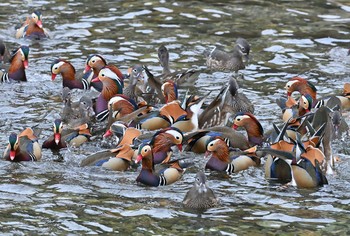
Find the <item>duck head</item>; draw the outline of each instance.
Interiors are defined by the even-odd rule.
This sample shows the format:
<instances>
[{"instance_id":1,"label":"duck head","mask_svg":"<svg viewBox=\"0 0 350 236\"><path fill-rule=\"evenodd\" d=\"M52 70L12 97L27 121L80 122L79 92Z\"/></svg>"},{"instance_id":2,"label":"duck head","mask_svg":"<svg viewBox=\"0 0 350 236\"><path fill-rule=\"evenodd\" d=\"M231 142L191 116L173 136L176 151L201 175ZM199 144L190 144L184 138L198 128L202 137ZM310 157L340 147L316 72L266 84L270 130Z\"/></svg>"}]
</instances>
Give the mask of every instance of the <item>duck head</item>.
<instances>
[{"instance_id":1,"label":"duck head","mask_svg":"<svg viewBox=\"0 0 350 236\"><path fill-rule=\"evenodd\" d=\"M56 119L53 124L54 138L54 142L55 140L56 145L58 145L61 139L61 135L63 128L63 124L61 120L62 119Z\"/></svg>"},{"instance_id":2,"label":"duck head","mask_svg":"<svg viewBox=\"0 0 350 236\"><path fill-rule=\"evenodd\" d=\"M9 137L10 154L10 158L12 162L15 158L17 149L19 148L19 138L17 134L15 133L11 133Z\"/></svg>"},{"instance_id":3,"label":"duck head","mask_svg":"<svg viewBox=\"0 0 350 236\"><path fill-rule=\"evenodd\" d=\"M84 71L83 73L85 73L91 70L91 69L96 70L94 69L99 70L103 68L103 67L107 65L107 64L106 60L100 55L98 54L95 54L91 55L87 58Z\"/></svg>"},{"instance_id":4,"label":"duck head","mask_svg":"<svg viewBox=\"0 0 350 236\"><path fill-rule=\"evenodd\" d=\"M178 99L178 92L177 85L171 80L167 80L161 87L162 93L165 99L165 101L166 103L174 101Z\"/></svg>"},{"instance_id":5,"label":"duck head","mask_svg":"<svg viewBox=\"0 0 350 236\"><path fill-rule=\"evenodd\" d=\"M42 13L40 11L36 10L35 10L32 14L31 16L33 21L39 28L43 28L42 23Z\"/></svg>"},{"instance_id":6,"label":"duck head","mask_svg":"<svg viewBox=\"0 0 350 236\"><path fill-rule=\"evenodd\" d=\"M218 136L214 137L210 137L207 142L206 146L206 150L205 157L212 156L213 156L217 158L222 161L229 163L229 147L226 141L220 137Z\"/></svg>"}]
</instances>

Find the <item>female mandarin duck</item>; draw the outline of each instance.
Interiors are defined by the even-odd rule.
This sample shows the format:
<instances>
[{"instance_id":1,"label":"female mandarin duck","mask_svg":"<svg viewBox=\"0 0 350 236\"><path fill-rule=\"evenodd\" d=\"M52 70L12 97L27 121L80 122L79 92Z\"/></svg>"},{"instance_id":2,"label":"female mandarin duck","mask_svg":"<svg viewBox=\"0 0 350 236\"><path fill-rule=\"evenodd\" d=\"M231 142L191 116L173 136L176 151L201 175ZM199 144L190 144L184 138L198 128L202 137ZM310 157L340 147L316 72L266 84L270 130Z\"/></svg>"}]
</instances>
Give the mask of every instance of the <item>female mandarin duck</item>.
<instances>
[{"instance_id":1,"label":"female mandarin duck","mask_svg":"<svg viewBox=\"0 0 350 236\"><path fill-rule=\"evenodd\" d=\"M9 143L2 157L6 160L15 162L26 161L37 161L41 159L42 155L40 146L38 142L38 138L35 136L34 131L30 128L26 128L23 132L18 135L15 133L11 133L9 137Z\"/></svg>"},{"instance_id":2,"label":"female mandarin duck","mask_svg":"<svg viewBox=\"0 0 350 236\"><path fill-rule=\"evenodd\" d=\"M210 156L210 158L207 162L205 168L208 169L218 171L224 171L229 174L236 173L240 171L245 170L252 166L258 166L260 163L260 159L254 155L243 155L230 157L229 147L226 141L220 137L211 137L207 142L206 150L207 149L205 156Z\"/></svg>"},{"instance_id":3,"label":"female mandarin duck","mask_svg":"<svg viewBox=\"0 0 350 236\"><path fill-rule=\"evenodd\" d=\"M97 54L92 54L94 55L91 55L87 58L85 68L83 73L84 73L83 79L84 77L89 83L90 81L90 86L91 86L101 93L102 89L102 83L101 81L91 82L91 80L97 77L101 69L107 65L107 63L106 61L101 55Z\"/></svg>"},{"instance_id":4,"label":"female mandarin duck","mask_svg":"<svg viewBox=\"0 0 350 236\"><path fill-rule=\"evenodd\" d=\"M254 113L254 106L246 96L238 91L239 87L235 77L230 77L228 84L224 85L221 90L217 96L204 110L199 117L199 127L204 128L216 126L221 125L226 125L229 118L233 115L239 112L245 112Z\"/></svg>"},{"instance_id":5,"label":"female mandarin duck","mask_svg":"<svg viewBox=\"0 0 350 236\"><path fill-rule=\"evenodd\" d=\"M22 27L17 30L16 34L16 38L28 37L29 38L36 39L40 39L45 38L49 36L45 29L43 28L42 23L42 15L40 11L37 10L32 13L31 17L28 17L24 23L23 23Z\"/></svg>"},{"instance_id":6,"label":"female mandarin duck","mask_svg":"<svg viewBox=\"0 0 350 236\"><path fill-rule=\"evenodd\" d=\"M134 66L128 69L128 76L129 82L127 86L125 88L124 86L123 94L134 100L136 102L143 101L142 97L142 93L143 93L141 89L137 87L137 82L143 80L144 77L143 72L144 69L142 65L134 65Z\"/></svg>"},{"instance_id":7,"label":"female mandarin duck","mask_svg":"<svg viewBox=\"0 0 350 236\"><path fill-rule=\"evenodd\" d=\"M140 145L137 158L135 162L136 164L142 160L142 167L141 171L136 180L138 182L146 185L155 187L160 186L169 185L179 180L184 172L187 165L180 165L179 160L168 163L168 167L158 172L156 172L154 168L154 164L152 148L149 144L145 143Z\"/></svg>"},{"instance_id":8,"label":"female mandarin duck","mask_svg":"<svg viewBox=\"0 0 350 236\"><path fill-rule=\"evenodd\" d=\"M205 173L201 171L196 174L196 176L195 181L193 187L187 192L185 197L183 201L183 203L186 208L199 209L205 209L217 206L218 204L218 200L215 195L212 189L207 186Z\"/></svg>"},{"instance_id":9,"label":"female mandarin duck","mask_svg":"<svg viewBox=\"0 0 350 236\"><path fill-rule=\"evenodd\" d=\"M234 129L238 129L238 127L242 127L246 130L248 137L249 142L251 146L256 146L254 145L262 146L264 139L264 131L262 126L258 120L253 114L241 112L236 114L234 118L233 127Z\"/></svg>"},{"instance_id":10,"label":"female mandarin duck","mask_svg":"<svg viewBox=\"0 0 350 236\"><path fill-rule=\"evenodd\" d=\"M96 82L101 81L103 85L102 86L102 90L96 102L95 110L97 121L101 121L105 120L108 116L109 112L108 107L108 103L110 99L114 96L118 94L122 94L124 85L123 79L123 75L117 67L113 65L109 65L101 69L98 76L91 81Z\"/></svg>"},{"instance_id":11,"label":"female mandarin duck","mask_svg":"<svg viewBox=\"0 0 350 236\"><path fill-rule=\"evenodd\" d=\"M27 81L25 70L26 69L28 68L28 64L29 48L28 46L22 46L15 50L10 60L10 66L8 70L8 72L2 72L0 69L0 80L1 82L22 81Z\"/></svg>"},{"instance_id":12,"label":"female mandarin duck","mask_svg":"<svg viewBox=\"0 0 350 236\"><path fill-rule=\"evenodd\" d=\"M141 135L141 131L135 128L129 127L125 124L120 122L117 122L111 126L111 130L117 137L117 148L103 151L92 154L82 161L81 166L101 166L107 169L119 171L123 171L127 170L130 166L132 159L134 155L134 151L131 146L132 146L135 139Z\"/></svg>"},{"instance_id":13,"label":"female mandarin duck","mask_svg":"<svg viewBox=\"0 0 350 236\"><path fill-rule=\"evenodd\" d=\"M169 64L169 54L168 49L164 46L166 45L161 45L158 49L158 58L162 67L163 68L162 73L159 77L161 81L173 81L176 85L181 86L188 86L193 85L198 78L198 77L200 73L199 71L195 71L191 69L181 72L177 71L173 72L170 71Z\"/></svg>"},{"instance_id":14,"label":"female mandarin duck","mask_svg":"<svg viewBox=\"0 0 350 236\"><path fill-rule=\"evenodd\" d=\"M59 149L67 147L67 145L74 147L78 147L89 140L91 136L92 136L90 132L90 128L88 124L82 124L73 128L69 128L68 125L65 129L61 119L57 119L54 121L53 128L54 134L47 139L43 144L42 147L54 150L59 150Z\"/></svg>"},{"instance_id":15,"label":"female mandarin duck","mask_svg":"<svg viewBox=\"0 0 350 236\"><path fill-rule=\"evenodd\" d=\"M56 59L51 65L52 81L55 80L56 76L61 73L63 82L63 87L67 87L71 89L89 89L89 82L84 79L80 78L76 78L76 71L72 64L69 62L65 60L61 59Z\"/></svg>"},{"instance_id":16,"label":"female mandarin duck","mask_svg":"<svg viewBox=\"0 0 350 236\"><path fill-rule=\"evenodd\" d=\"M204 54L206 58L206 64L209 69L213 70L230 71L237 72L237 71L245 68L244 60L245 61L249 60L250 45L244 38L239 38L236 40L236 44L232 52L228 53L218 49L217 47L205 51Z\"/></svg>"}]
</instances>

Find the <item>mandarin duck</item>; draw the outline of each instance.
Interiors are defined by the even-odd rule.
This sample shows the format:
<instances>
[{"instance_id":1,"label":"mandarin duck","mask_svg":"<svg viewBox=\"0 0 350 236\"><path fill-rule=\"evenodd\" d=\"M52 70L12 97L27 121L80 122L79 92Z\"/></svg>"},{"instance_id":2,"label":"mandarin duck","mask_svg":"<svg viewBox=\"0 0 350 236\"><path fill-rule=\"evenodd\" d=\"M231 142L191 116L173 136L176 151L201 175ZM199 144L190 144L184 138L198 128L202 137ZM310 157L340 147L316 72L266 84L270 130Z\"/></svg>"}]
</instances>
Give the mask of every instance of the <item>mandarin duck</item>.
<instances>
[{"instance_id":1,"label":"mandarin duck","mask_svg":"<svg viewBox=\"0 0 350 236\"><path fill-rule=\"evenodd\" d=\"M253 114L246 112L240 112L235 115L234 119L233 126L234 129L238 129L238 127L242 127L246 130L249 142L251 146L256 146L254 145L262 146L264 139L264 131L262 126L258 120Z\"/></svg>"},{"instance_id":2,"label":"mandarin duck","mask_svg":"<svg viewBox=\"0 0 350 236\"><path fill-rule=\"evenodd\" d=\"M182 132L178 129L173 127L168 127L170 128L165 128L158 131L154 134L149 144L152 148L153 158L153 163L156 164L165 163L169 162L173 151L172 150L172 146L176 145L179 151L182 151L182 144L184 137Z\"/></svg>"},{"instance_id":3,"label":"mandarin duck","mask_svg":"<svg viewBox=\"0 0 350 236\"><path fill-rule=\"evenodd\" d=\"M182 108L178 101L173 101L163 106L157 111L152 111L148 113L135 118L131 121L129 125L133 127L136 127L140 129L149 130L155 130L163 128L166 128L172 125L176 121L180 119L183 119L187 114L187 112L183 109Z\"/></svg>"},{"instance_id":4,"label":"mandarin duck","mask_svg":"<svg viewBox=\"0 0 350 236\"><path fill-rule=\"evenodd\" d=\"M95 78L91 81L94 82L102 81L102 90L100 94L97 99L95 109L96 117L97 121L101 121L105 120L108 116L109 112L108 107L108 103L110 99L114 96L118 94L122 94L124 85L123 79L123 75L117 67L113 65L108 65L100 70L98 77Z\"/></svg>"},{"instance_id":5,"label":"mandarin duck","mask_svg":"<svg viewBox=\"0 0 350 236\"><path fill-rule=\"evenodd\" d=\"M27 161L37 161L41 159L42 155L40 146L38 142L38 139L34 132L31 128L27 128L18 135L15 133L11 133L9 137L9 143L2 157L6 160L14 162Z\"/></svg>"},{"instance_id":6,"label":"mandarin duck","mask_svg":"<svg viewBox=\"0 0 350 236\"><path fill-rule=\"evenodd\" d=\"M169 185L179 180L185 171L185 168L190 165L187 163L182 163L178 160L167 163L165 168L159 171L155 171L154 164L154 159L151 145L144 143L139 146L137 158L135 163L142 161L142 168L136 180L138 182L146 185L155 187L160 186Z\"/></svg>"},{"instance_id":7,"label":"mandarin duck","mask_svg":"<svg viewBox=\"0 0 350 236\"><path fill-rule=\"evenodd\" d=\"M83 124L73 128L68 127L64 127L63 123L61 119L56 119L53 124L53 135L48 138L48 139L43 142L42 148L45 148L54 150L58 150L62 148L66 148L67 146L78 147L89 140L91 136L92 136L90 132L90 128L87 124Z\"/></svg>"},{"instance_id":8,"label":"mandarin duck","mask_svg":"<svg viewBox=\"0 0 350 236\"><path fill-rule=\"evenodd\" d=\"M169 54L168 49L164 46L166 45L161 45L158 49L158 58L160 63L162 67L163 68L162 73L159 77L161 81L171 81L178 86L189 86L193 85L198 78L200 72L195 70L191 69L181 72L177 71L173 72L170 71L169 64Z\"/></svg>"},{"instance_id":9,"label":"mandarin duck","mask_svg":"<svg viewBox=\"0 0 350 236\"><path fill-rule=\"evenodd\" d=\"M13 53L10 60L10 66L8 70L8 72L5 72L0 70L0 82L24 81L27 81L25 70L26 69L28 68L28 64L29 48L28 46L21 46L13 52Z\"/></svg>"},{"instance_id":10,"label":"mandarin duck","mask_svg":"<svg viewBox=\"0 0 350 236\"><path fill-rule=\"evenodd\" d=\"M342 91L341 95L336 96L332 96L327 102L327 106L331 108L331 110L334 106L339 105L341 109L342 110L346 110L346 111L350 110L350 83L345 83L343 87L343 91ZM329 101L334 99L336 98L337 100L336 102L332 101Z\"/></svg>"},{"instance_id":11,"label":"mandarin duck","mask_svg":"<svg viewBox=\"0 0 350 236\"><path fill-rule=\"evenodd\" d=\"M110 126L116 121L120 120L121 118L125 118L125 117L134 113L138 110L138 106L133 99L121 94L117 94L109 100L108 104L108 108L109 110L108 115L107 130L109 130ZM135 114L135 118L137 115L139 114Z\"/></svg>"},{"instance_id":12,"label":"mandarin duck","mask_svg":"<svg viewBox=\"0 0 350 236\"><path fill-rule=\"evenodd\" d=\"M86 80L82 78L76 78L76 71L74 67L69 61L61 59L55 59L51 65L51 69L52 81L54 81L57 75L61 73L63 83L63 87L67 87L71 89L89 89L89 82Z\"/></svg>"},{"instance_id":13,"label":"mandarin duck","mask_svg":"<svg viewBox=\"0 0 350 236\"><path fill-rule=\"evenodd\" d=\"M199 209L205 209L217 206L218 204L218 200L215 195L212 189L207 186L205 173L201 171L196 174L195 181L192 188L187 192L183 200L183 204L186 208Z\"/></svg>"},{"instance_id":14,"label":"mandarin duck","mask_svg":"<svg viewBox=\"0 0 350 236\"><path fill-rule=\"evenodd\" d=\"M245 69L245 61L248 61L249 57L250 47L249 43L243 38L239 38L236 40L236 44L232 52L228 53L219 49L215 46L213 49L209 49L203 52L206 58L206 64L208 68L212 70L229 71L237 72L242 69Z\"/></svg>"},{"instance_id":15,"label":"mandarin duck","mask_svg":"<svg viewBox=\"0 0 350 236\"><path fill-rule=\"evenodd\" d=\"M297 185L297 187L302 188L311 188L323 186L324 184L328 184L327 180L321 169L321 163L325 161L325 156L320 149L309 146L305 148L303 143L300 142L300 140L297 140L294 145L293 149L289 151L270 149L266 148L264 151L281 159L283 159L290 164L292 183Z\"/></svg>"},{"instance_id":16,"label":"mandarin duck","mask_svg":"<svg viewBox=\"0 0 350 236\"><path fill-rule=\"evenodd\" d=\"M40 11L36 10L30 15L32 16L28 17L27 17L26 21L23 23L22 27L18 28L16 34L16 38L20 38L24 37L34 39L40 39L49 37L48 32L43 28L42 21L42 15Z\"/></svg>"},{"instance_id":17,"label":"mandarin duck","mask_svg":"<svg viewBox=\"0 0 350 236\"><path fill-rule=\"evenodd\" d=\"M199 127L203 128L215 126L220 125L225 125L231 116L239 112L245 112L254 113L254 106L246 96L238 91L239 87L237 82L235 78L231 77L228 84L224 85L221 90L217 96L204 110L201 114L199 118Z\"/></svg>"},{"instance_id":18,"label":"mandarin duck","mask_svg":"<svg viewBox=\"0 0 350 236\"><path fill-rule=\"evenodd\" d=\"M199 126L198 121L199 112L202 105L209 94L208 94L200 98L192 95L186 99L185 107L186 115L183 116L175 120L175 121L171 127L175 127L179 129L183 132L189 132L198 130Z\"/></svg>"},{"instance_id":19,"label":"mandarin duck","mask_svg":"<svg viewBox=\"0 0 350 236\"><path fill-rule=\"evenodd\" d=\"M117 137L117 147L113 149L106 150L95 153L90 155L81 162L80 166L102 166L103 168L120 171L126 171L130 166L134 155L134 151L132 148L134 140L138 138L141 134L141 131L132 127L127 127L127 125L121 122L117 122L111 126L111 130Z\"/></svg>"},{"instance_id":20,"label":"mandarin duck","mask_svg":"<svg viewBox=\"0 0 350 236\"><path fill-rule=\"evenodd\" d=\"M260 165L260 158L253 154L246 155L242 155L230 157L229 147L226 141L220 137L210 137L207 142L205 157L211 156L210 157L206 164L205 168L208 169L218 171L224 171L229 174L236 173L240 171L245 170L252 166L256 166Z\"/></svg>"},{"instance_id":21,"label":"mandarin duck","mask_svg":"<svg viewBox=\"0 0 350 236\"><path fill-rule=\"evenodd\" d=\"M177 100L178 98L178 94L177 85L171 80L167 80L169 81L164 82L162 86L161 87L162 93L165 99L165 103L171 102Z\"/></svg>"},{"instance_id":22,"label":"mandarin duck","mask_svg":"<svg viewBox=\"0 0 350 236\"><path fill-rule=\"evenodd\" d=\"M136 102L137 102L144 99L140 98L142 97L142 90L137 87L137 82L143 80L144 77L143 72L144 69L142 65L134 65L134 66L128 69L128 76L129 82L127 86L123 88L123 94L134 100Z\"/></svg>"},{"instance_id":23,"label":"mandarin duck","mask_svg":"<svg viewBox=\"0 0 350 236\"><path fill-rule=\"evenodd\" d=\"M317 94L317 90L314 84L313 84L309 81L300 77L295 77L291 79L286 83L285 88L287 92L287 97L291 96L293 92L297 91L302 95L309 94L311 97L313 102L312 107L315 107L318 102L317 97L316 99Z\"/></svg>"},{"instance_id":24,"label":"mandarin duck","mask_svg":"<svg viewBox=\"0 0 350 236\"><path fill-rule=\"evenodd\" d=\"M83 78L85 78L90 84L93 88L100 92L102 91L102 83L101 81L91 82L91 80L97 77L101 69L107 65L107 63L106 61L101 55L97 54L93 54L88 57L85 64L85 68L83 72L84 74Z\"/></svg>"},{"instance_id":25,"label":"mandarin duck","mask_svg":"<svg viewBox=\"0 0 350 236\"><path fill-rule=\"evenodd\" d=\"M206 153L206 144L210 137L214 137L219 136L226 140L231 148L237 148L241 150L245 150L251 147L246 137L241 133L229 127L223 126L216 126L213 127L185 134L185 141L184 141L187 145L184 151L191 151L195 153Z\"/></svg>"}]
</instances>

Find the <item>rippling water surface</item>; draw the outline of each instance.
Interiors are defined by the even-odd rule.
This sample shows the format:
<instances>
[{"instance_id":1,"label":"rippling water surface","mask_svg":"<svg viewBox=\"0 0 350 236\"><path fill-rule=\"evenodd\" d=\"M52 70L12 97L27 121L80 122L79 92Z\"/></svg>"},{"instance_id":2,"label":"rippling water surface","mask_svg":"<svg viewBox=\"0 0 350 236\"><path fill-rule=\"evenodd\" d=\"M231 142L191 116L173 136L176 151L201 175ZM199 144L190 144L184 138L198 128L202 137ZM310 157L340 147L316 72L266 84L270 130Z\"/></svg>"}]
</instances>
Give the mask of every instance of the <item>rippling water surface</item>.
<instances>
[{"instance_id":1,"label":"rippling water surface","mask_svg":"<svg viewBox=\"0 0 350 236\"><path fill-rule=\"evenodd\" d=\"M350 57L346 57L347 49L350 45L350 5L348 1L228 1L136 1L10 1L0 3L0 36L11 49L23 43L30 46L30 66L27 72L28 82L19 84L0 84L1 95L0 140L4 149L10 132L37 125L42 128L41 141L51 133L52 121L57 117L61 108L60 95L62 84L60 77L52 82L50 76L50 64L57 57L69 59L78 70L82 70L87 56L94 53L102 54L108 61L117 64L124 72L130 66L137 63L147 64L155 73L161 73L161 68L157 59L157 48L164 42L170 51L170 65L173 70L192 68L205 68L202 53L209 45L220 45L230 51L237 37L245 37L252 46L252 59L249 66L242 72L246 78L239 83L244 93L254 101L256 114L266 130L271 129L271 122L279 120L280 111L274 101L279 96L285 93L283 87L288 79L297 74L307 78L315 84L321 96L339 92L345 82L350 82ZM181 206L182 199L192 184L196 171L205 165L204 156L184 153L196 162L196 167L190 168L180 181L174 185L158 188L139 186L134 183L138 170L120 173L88 167L84 168L79 167L80 162L85 156L101 149L101 138L96 139L80 148L61 151L64 162L57 162L61 158L45 149L42 161L35 163L11 163L0 160L0 232L19 235L24 234L66 234L129 233L134 235L149 234L172 234L259 235L263 234L308 235L349 235L350 187L348 137L334 144L334 153L342 160L336 164L335 174L327 176L330 185L314 190L302 190L289 186L271 185L264 178L263 167L250 169L227 178L214 174L208 175L209 183L220 199L222 205L202 213L188 211ZM51 39L37 42L14 38L15 26L34 9L41 9L44 16L43 25L50 30ZM217 72L212 74L203 73L191 92L201 94L208 90L213 90L212 99L229 75Z\"/></svg>"}]
</instances>

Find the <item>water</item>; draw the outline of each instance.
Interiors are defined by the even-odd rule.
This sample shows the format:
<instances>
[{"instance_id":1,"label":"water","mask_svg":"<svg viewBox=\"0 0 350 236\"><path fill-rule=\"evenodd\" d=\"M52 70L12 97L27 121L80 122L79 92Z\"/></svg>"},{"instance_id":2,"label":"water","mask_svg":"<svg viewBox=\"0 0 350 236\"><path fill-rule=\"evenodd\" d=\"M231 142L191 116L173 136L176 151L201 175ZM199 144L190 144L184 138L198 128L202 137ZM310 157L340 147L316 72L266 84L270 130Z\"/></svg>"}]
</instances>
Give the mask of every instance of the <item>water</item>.
<instances>
[{"instance_id":1,"label":"water","mask_svg":"<svg viewBox=\"0 0 350 236\"><path fill-rule=\"evenodd\" d=\"M0 29L1 37L11 49L23 44L30 46L29 68L27 72L28 82L20 84L0 84L2 111L0 121L0 139L4 150L10 131L19 131L28 126L36 126L41 129L40 142L51 133L52 121L57 118L61 107L59 95L62 87L60 76L52 83L50 76L50 63L57 58L69 59L78 70L82 70L87 56L94 53L100 53L110 62L115 63L124 71L133 64L144 63L155 73L160 73L161 69L157 60L157 47L164 42L170 51L170 65L173 70L192 68L205 68L202 51L210 45L221 45L229 51L238 36L246 38L252 46L252 59L249 66L243 72L245 79L239 83L243 90L255 103L256 115L266 130L271 128L271 122L279 119L280 112L274 100L285 92L283 88L288 79L296 75L307 78L315 84L321 96L339 92L345 82L350 82L350 57L346 57L349 40L350 4L346 1L232 1L228 3L217 1L107 1L97 4L93 1L11 1L0 3ZM328 175L329 185L315 190L301 190L291 186L271 185L264 178L263 168L254 168L227 178L213 173L208 176L209 184L215 191L221 202L220 206L200 214L182 208L181 201L192 184L196 171L205 165L204 156L188 153L178 154L191 157L197 166L190 169L177 184L158 188L153 188L136 185L137 169L122 173L87 167L82 169L79 164L86 156L101 149L101 137L77 149L70 149L61 151L64 162L57 162L60 157L45 149L42 162L18 164L0 161L0 226L2 234L51 234L76 234L119 233L137 235L163 234L259 235L264 234L301 235L349 235L350 212L348 141L338 141L333 145L335 155L340 157L341 161L337 163L334 175ZM34 9L41 9L44 16L43 25L50 30L51 39L37 42L14 38L15 30L20 18L27 16ZM201 94L212 89L211 99L227 78L228 74L216 72L212 74L203 73L191 92Z\"/></svg>"}]
</instances>

